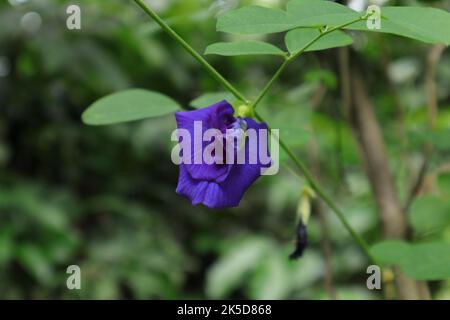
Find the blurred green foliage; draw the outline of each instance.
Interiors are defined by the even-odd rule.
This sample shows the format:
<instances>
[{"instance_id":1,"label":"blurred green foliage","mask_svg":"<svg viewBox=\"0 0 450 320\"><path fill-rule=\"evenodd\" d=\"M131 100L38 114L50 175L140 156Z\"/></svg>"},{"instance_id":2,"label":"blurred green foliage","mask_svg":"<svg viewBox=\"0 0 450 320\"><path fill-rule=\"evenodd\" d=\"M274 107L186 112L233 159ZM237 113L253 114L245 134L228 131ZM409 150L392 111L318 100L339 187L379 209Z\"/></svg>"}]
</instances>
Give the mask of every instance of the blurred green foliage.
<instances>
[{"instance_id":1,"label":"blurred green foliage","mask_svg":"<svg viewBox=\"0 0 450 320\"><path fill-rule=\"evenodd\" d=\"M82 31L68 31L65 26L67 1L17 1L9 0L0 4L0 298L136 298L140 299L157 298L329 298L324 287L324 260L320 249L321 233L318 219L313 215L309 224L310 248L299 261L288 261L295 227L295 211L302 183L286 166L277 176L261 178L247 193L239 208L221 211L191 206L188 200L176 196L177 168L170 160L170 134L176 125L171 117L106 127L86 127L79 119L85 108L101 96L129 87L141 87L165 93L185 106L204 93L223 90L175 43L166 36L130 1L70 1L82 7ZM446 51L438 67L437 80L440 109L437 131L429 132L426 123L424 73L427 45L389 35L365 34L353 31L354 48L367 72L366 77L383 127L392 166L401 195L405 199L420 163L423 144L431 141L436 147L430 167L429 193L418 198L412 205L411 222L415 230L414 241L450 241L449 197L450 55ZM262 113L302 158L308 159L308 145L313 138L317 143L323 183L344 210L352 226L373 244L382 240L375 204L349 127L342 121L337 68L337 50L307 54L292 66L260 107ZM200 52L213 42L243 39L238 36L215 33L215 15L219 7L210 0L151 0L150 4ZM382 294L366 289L366 259L333 215L326 211L332 248L333 276L339 299L378 299ZM279 63L278 58L262 57L231 58L210 56L209 61L250 95L255 95ZM69 291L66 287L66 267L72 264L80 265L82 272L82 290ZM433 297L450 299L450 284L448 280L432 282ZM397 99L401 99L407 138L400 144ZM247 0L239 3L279 7L286 2L275 0ZM29 12L37 12L42 20L37 28L22 18ZM327 91L320 105L313 110L313 99L322 86ZM382 61L386 61L394 83L390 86L384 79ZM284 39L272 34L267 40L280 45ZM201 107L206 102L198 101L192 106ZM415 5L416 1L394 1ZM244 39L258 40L259 36Z\"/></svg>"}]
</instances>

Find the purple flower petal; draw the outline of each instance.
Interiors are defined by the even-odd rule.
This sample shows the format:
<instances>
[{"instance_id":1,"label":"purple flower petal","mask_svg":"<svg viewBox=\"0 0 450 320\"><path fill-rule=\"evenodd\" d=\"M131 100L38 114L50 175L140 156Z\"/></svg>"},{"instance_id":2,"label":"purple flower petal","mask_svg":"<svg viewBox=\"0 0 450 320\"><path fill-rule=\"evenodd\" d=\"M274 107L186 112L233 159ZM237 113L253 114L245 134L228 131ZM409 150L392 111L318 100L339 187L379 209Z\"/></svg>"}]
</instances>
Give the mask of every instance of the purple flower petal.
<instances>
[{"instance_id":1,"label":"purple flower petal","mask_svg":"<svg viewBox=\"0 0 450 320\"><path fill-rule=\"evenodd\" d=\"M189 131L193 141L194 137L194 122L197 121L201 122L201 132L204 132L209 129L217 129L223 132L225 131L228 124L234 121L233 115L234 111L232 107L227 101L224 100L209 107L197 110L184 112L176 112L175 115L178 129L185 129ZM186 167L191 176L196 179L211 181L224 181L228 175L231 168L230 165L222 164L215 164L209 165L204 163L200 164L194 164L195 156L194 144L192 140L191 145L191 164ZM203 142L199 151L203 153L204 148L211 142Z\"/></svg>"},{"instance_id":2,"label":"purple flower petal","mask_svg":"<svg viewBox=\"0 0 450 320\"><path fill-rule=\"evenodd\" d=\"M250 148L248 142L245 145L245 164L240 164L236 163L227 165L227 170L217 169L215 165L198 165L180 164L180 171L179 180L176 192L190 199L193 205L201 203L211 208L217 208L236 207L249 187L261 174L261 169L271 166L269 164L263 164L258 154L255 164L250 164L249 159L249 152ZM179 119L179 113L177 119L178 124L189 130L194 128L188 124L188 118L192 122L199 119L206 119L206 127L210 125L216 125L218 129L223 130L222 121L210 118L222 114L220 109L224 107L229 108L222 102L206 109L210 109L204 113L198 112L204 109L194 111L187 117ZM252 119L246 117L245 121L247 125L248 129L256 129L258 146L261 138L258 129L267 129L266 124L259 124ZM231 114L227 112L226 115L231 117L232 109ZM267 135L263 137L267 140Z\"/></svg>"}]
</instances>

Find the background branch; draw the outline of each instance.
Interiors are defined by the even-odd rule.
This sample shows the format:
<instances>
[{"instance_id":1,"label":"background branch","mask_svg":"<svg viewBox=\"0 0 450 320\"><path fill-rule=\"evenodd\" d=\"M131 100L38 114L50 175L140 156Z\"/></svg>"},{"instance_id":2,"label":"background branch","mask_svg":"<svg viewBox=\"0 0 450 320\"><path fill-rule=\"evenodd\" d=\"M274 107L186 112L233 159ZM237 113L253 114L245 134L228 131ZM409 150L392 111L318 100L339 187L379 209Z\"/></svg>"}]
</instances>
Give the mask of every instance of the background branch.
<instances>
[{"instance_id":1,"label":"background branch","mask_svg":"<svg viewBox=\"0 0 450 320\"><path fill-rule=\"evenodd\" d=\"M439 44L432 46L427 56L425 79L425 84L427 100L427 120L429 131L435 131L438 113L438 103L436 79L436 68L445 49L444 45ZM404 207L407 213L415 197L419 194L425 180L427 171L433 154L433 145L429 142L427 142L424 147L423 154L423 162L420 168L416 179L411 188Z\"/></svg>"},{"instance_id":2,"label":"background branch","mask_svg":"<svg viewBox=\"0 0 450 320\"><path fill-rule=\"evenodd\" d=\"M332 250L330 241L328 236L329 230L325 213L320 199L315 199L313 203L313 212L317 215L321 235L320 242L321 250L324 261L324 287L330 299L335 300L337 299L337 294L333 282L332 255ZM316 139L314 134L313 134L308 145L309 164L311 172L317 181L321 182L321 169L318 148ZM326 93L326 87L322 84L320 84L312 98L311 107L314 110L320 105Z\"/></svg>"}]
</instances>

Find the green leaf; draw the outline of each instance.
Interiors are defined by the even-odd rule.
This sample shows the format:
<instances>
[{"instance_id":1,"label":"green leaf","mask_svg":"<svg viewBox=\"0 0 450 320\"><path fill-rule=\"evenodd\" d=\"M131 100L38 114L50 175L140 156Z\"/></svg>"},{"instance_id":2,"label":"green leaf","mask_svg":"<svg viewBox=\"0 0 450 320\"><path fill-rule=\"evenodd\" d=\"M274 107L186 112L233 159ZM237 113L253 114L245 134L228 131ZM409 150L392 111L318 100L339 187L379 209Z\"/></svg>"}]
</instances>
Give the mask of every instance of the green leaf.
<instances>
[{"instance_id":1,"label":"green leaf","mask_svg":"<svg viewBox=\"0 0 450 320\"><path fill-rule=\"evenodd\" d=\"M287 298L290 289L292 285L292 280L289 273L289 266L287 258L280 253L276 253L271 259L263 260L257 267L255 271L250 278L249 296L253 299L259 300L270 299L274 299L274 300Z\"/></svg>"},{"instance_id":2,"label":"green leaf","mask_svg":"<svg viewBox=\"0 0 450 320\"><path fill-rule=\"evenodd\" d=\"M327 88L334 89L337 87L337 79L335 73L329 70L321 69L313 69L307 72L306 71L304 78L305 82L313 84L317 84L320 83L324 84Z\"/></svg>"},{"instance_id":3,"label":"green leaf","mask_svg":"<svg viewBox=\"0 0 450 320\"><path fill-rule=\"evenodd\" d=\"M440 192L447 195L448 196L450 196L450 172L444 172L438 176L437 182Z\"/></svg>"},{"instance_id":4,"label":"green leaf","mask_svg":"<svg viewBox=\"0 0 450 320\"><path fill-rule=\"evenodd\" d=\"M317 37L320 33L318 29L308 28L302 28L289 31L286 35L285 40L286 45L288 49L292 54L300 50L312 40ZM338 30L337 30L325 35L310 46L304 51L315 51L327 49L336 47L340 47L352 44L353 41L352 38L343 32Z\"/></svg>"},{"instance_id":5,"label":"green leaf","mask_svg":"<svg viewBox=\"0 0 450 320\"><path fill-rule=\"evenodd\" d=\"M6 265L13 257L14 251L14 240L13 228L9 227L4 227L0 229L0 264Z\"/></svg>"},{"instance_id":6,"label":"green leaf","mask_svg":"<svg viewBox=\"0 0 450 320\"><path fill-rule=\"evenodd\" d=\"M406 274L413 278L420 280L438 280L450 278L450 244L446 243L423 243L411 246L413 247L409 260L402 266Z\"/></svg>"},{"instance_id":7,"label":"green leaf","mask_svg":"<svg viewBox=\"0 0 450 320\"><path fill-rule=\"evenodd\" d=\"M345 6L330 1L316 0L291 0L287 6L287 12L279 9L273 9L257 6L249 6L230 11L218 18L217 29L219 31L238 34L259 34L274 33L286 31L299 27L317 27L327 25L331 27L343 24L357 19L363 15Z\"/></svg>"},{"instance_id":8,"label":"green leaf","mask_svg":"<svg viewBox=\"0 0 450 320\"><path fill-rule=\"evenodd\" d=\"M256 34L275 33L285 31L293 28L285 11L276 9L272 9L258 6L247 6L235 10L231 10L218 18L217 27L217 31L239 34Z\"/></svg>"},{"instance_id":9,"label":"green leaf","mask_svg":"<svg viewBox=\"0 0 450 320\"><path fill-rule=\"evenodd\" d=\"M450 44L450 13L439 9L427 7L382 7L381 10L382 17L380 30L375 29L371 30L366 27L366 22L360 22L347 27L350 29L389 33L410 38L429 43L439 43Z\"/></svg>"},{"instance_id":10,"label":"green leaf","mask_svg":"<svg viewBox=\"0 0 450 320\"><path fill-rule=\"evenodd\" d=\"M445 128L434 131L431 131L424 127L418 129L411 132L411 139L414 143L418 145L422 145L429 142L433 145L436 150L444 152L448 151L450 148L450 139L448 139L450 133L450 129Z\"/></svg>"},{"instance_id":11,"label":"green leaf","mask_svg":"<svg viewBox=\"0 0 450 320\"><path fill-rule=\"evenodd\" d=\"M427 195L419 198L414 201L411 207L410 218L410 222L414 230L419 233L423 233L442 229L450 224L450 202L444 200L436 196L431 195Z\"/></svg>"},{"instance_id":12,"label":"green leaf","mask_svg":"<svg viewBox=\"0 0 450 320\"><path fill-rule=\"evenodd\" d=\"M137 120L165 115L180 109L180 106L172 99L160 93L139 89L131 89L109 95L100 99L93 103L82 115L82 119L85 124L92 125L105 125Z\"/></svg>"},{"instance_id":13,"label":"green leaf","mask_svg":"<svg viewBox=\"0 0 450 320\"><path fill-rule=\"evenodd\" d=\"M370 251L373 256L381 263L391 265L396 264L400 264L408 261L410 253L410 245L404 241L394 240L390 240L388 241L384 241L377 244L371 247Z\"/></svg>"},{"instance_id":14,"label":"green leaf","mask_svg":"<svg viewBox=\"0 0 450 320\"><path fill-rule=\"evenodd\" d=\"M26 244L19 247L17 253L17 259L25 269L41 283L47 284L52 281L53 269L52 271L51 263L46 257L42 251L42 249L36 246Z\"/></svg>"},{"instance_id":15,"label":"green leaf","mask_svg":"<svg viewBox=\"0 0 450 320\"><path fill-rule=\"evenodd\" d=\"M282 50L271 44L265 42L255 41L240 41L236 42L225 42L215 43L207 47L204 54L213 54L225 56L250 55L275 55L284 56L285 54Z\"/></svg>"},{"instance_id":16,"label":"green leaf","mask_svg":"<svg viewBox=\"0 0 450 320\"><path fill-rule=\"evenodd\" d=\"M290 0L287 5L287 15L294 27L318 27L326 25L332 27L347 23L357 19L363 15L345 6L331 1L315 0Z\"/></svg>"},{"instance_id":17,"label":"green leaf","mask_svg":"<svg viewBox=\"0 0 450 320\"><path fill-rule=\"evenodd\" d=\"M407 275L418 280L438 280L450 278L450 244L437 242L433 243L409 244L402 241L386 241L375 245L369 250L376 259L385 264L396 265L400 266Z\"/></svg>"},{"instance_id":18,"label":"green leaf","mask_svg":"<svg viewBox=\"0 0 450 320\"><path fill-rule=\"evenodd\" d=\"M224 298L232 290L241 286L242 281L249 272L257 266L270 249L271 243L263 238L252 237L242 239L239 246L234 246L212 266L209 270L207 277L206 291L208 296L212 298Z\"/></svg>"},{"instance_id":19,"label":"green leaf","mask_svg":"<svg viewBox=\"0 0 450 320\"><path fill-rule=\"evenodd\" d=\"M435 148L441 151L446 152L450 149L450 138L449 140L450 133L450 129L443 129L431 132L430 137L431 141Z\"/></svg>"},{"instance_id":20,"label":"green leaf","mask_svg":"<svg viewBox=\"0 0 450 320\"><path fill-rule=\"evenodd\" d=\"M231 93L227 92L215 92L213 93L206 93L198 97L190 102L190 106L191 106L198 109L201 108L207 107L215 103L219 102L223 100L228 100L226 101L231 102L235 99L234 97Z\"/></svg>"}]
</instances>

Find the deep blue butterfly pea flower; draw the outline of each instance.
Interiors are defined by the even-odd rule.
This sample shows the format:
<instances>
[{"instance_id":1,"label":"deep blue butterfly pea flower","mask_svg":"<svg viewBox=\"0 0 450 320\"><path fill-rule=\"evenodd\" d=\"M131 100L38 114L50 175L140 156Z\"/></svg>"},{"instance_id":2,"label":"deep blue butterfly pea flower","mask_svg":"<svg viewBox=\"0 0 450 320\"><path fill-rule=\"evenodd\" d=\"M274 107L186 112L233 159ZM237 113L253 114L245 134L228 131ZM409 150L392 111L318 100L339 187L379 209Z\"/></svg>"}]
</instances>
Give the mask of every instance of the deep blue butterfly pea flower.
<instances>
[{"instance_id":1,"label":"deep blue butterfly pea flower","mask_svg":"<svg viewBox=\"0 0 450 320\"><path fill-rule=\"evenodd\" d=\"M263 162L258 155L257 160L253 165L249 160L249 143L245 143L242 152L245 152L245 163L241 164L236 162L232 164L224 162L223 164L217 163L209 164L203 163L195 165L193 160L190 164L180 163L178 184L176 190L177 194L187 197L193 205L201 203L211 208L217 208L236 207L246 191L261 174L261 169L270 167L270 163ZM259 129L263 129L267 130L267 125L263 123L258 123L250 118L246 118L234 117L234 111L232 106L228 102L224 100L208 107L198 110L183 112L177 112L175 115L178 129L184 129L188 130L191 136L194 137L194 121L201 121L201 128L203 133L208 129L217 129L225 135L227 129L255 129L257 133L258 144L260 138ZM210 142L203 142L202 148L203 150ZM192 146L191 158L194 158L194 147ZM260 137L267 140L267 134ZM268 150L266 156L270 157ZM191 145L195 144L192 140Z\"/></svg>"}]
</instances>

